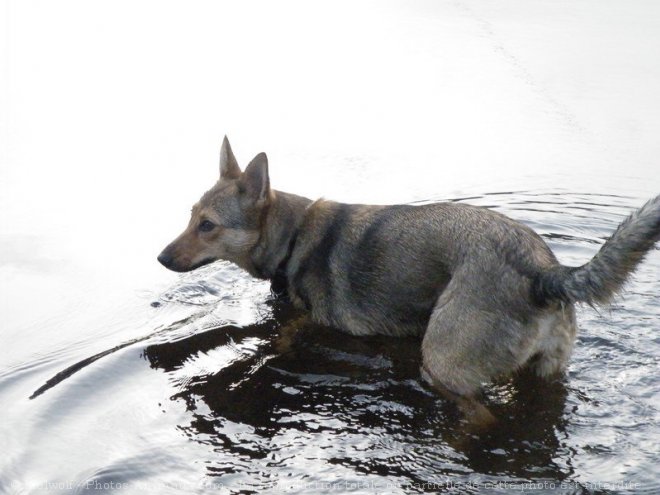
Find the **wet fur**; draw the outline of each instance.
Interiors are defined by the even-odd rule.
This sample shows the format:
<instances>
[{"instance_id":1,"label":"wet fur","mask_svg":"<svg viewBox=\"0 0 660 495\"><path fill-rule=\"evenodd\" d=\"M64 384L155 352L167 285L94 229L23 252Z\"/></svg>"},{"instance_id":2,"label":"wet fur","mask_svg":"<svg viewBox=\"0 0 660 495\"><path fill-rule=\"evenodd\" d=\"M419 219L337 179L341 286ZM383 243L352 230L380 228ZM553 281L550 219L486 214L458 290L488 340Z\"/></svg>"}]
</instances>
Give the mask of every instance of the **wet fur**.
<instances>
[{"instance_id":1,"label":"wet fur","mask_svg":"<svg viewBox=\"0 0 660 495\"><path fill-rule=\"evenodd\" d=\"M489 209L454 203L381 206L345 204L324 200L313 200L270 189L266 156L260 153L242 173L225 138L221 152L220 181L194 206L189 227L159 255L159 261L172 270L186 271L219 258L234 262L255 276L282 284L296 306L306 309L315 321L354 335L422 335L423 376L437 391L457 402L468 414L470 409L484 421L489 414L473 399L481 384L528 367L544 378L556 375L565 368L576 337L574 302L603 303L619 290L631 272L660 236L660 195L624 221L595 257L581 268L562 267L544 241L532 229ZM212 232L199 232L199 225L207 219L216 225Z\"/></svg>"}]
</instances>

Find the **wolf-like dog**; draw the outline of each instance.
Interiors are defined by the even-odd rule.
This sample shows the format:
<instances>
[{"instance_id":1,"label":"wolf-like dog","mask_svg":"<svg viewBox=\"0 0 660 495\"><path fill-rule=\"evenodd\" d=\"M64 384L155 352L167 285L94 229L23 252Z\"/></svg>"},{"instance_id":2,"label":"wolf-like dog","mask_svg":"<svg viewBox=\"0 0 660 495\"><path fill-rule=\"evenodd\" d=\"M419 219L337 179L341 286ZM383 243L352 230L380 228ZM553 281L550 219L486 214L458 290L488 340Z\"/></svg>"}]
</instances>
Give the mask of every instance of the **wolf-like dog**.
<instances>
[{"instance_id":1,"label":"wolf-like dog","mask_svg":"<svg viewBox=\"0 0 660 495\"><path fill-rule=\"evenodd\" d=\"M217 260L229 260L256 277L282 283L295 306L306 309L313 321L356 335L422 335L422 376L432 387L459 404L464 411L484 419L490 415L474 398L481 384L526 368L547 379L564 371L576 337L575 303L606 304L660 237L660 196L655 197L623 222L591 261L579 267L562 266L541 237L528 227L489 209L455 203L380 206L339 203L322 199L316 201L270 188L267 155L259 153L242 172L225 136L221 149L219 181L194 205L188 228L157 256L161 264L174 271L188 271Z\"/></svg>"}]
</instances>

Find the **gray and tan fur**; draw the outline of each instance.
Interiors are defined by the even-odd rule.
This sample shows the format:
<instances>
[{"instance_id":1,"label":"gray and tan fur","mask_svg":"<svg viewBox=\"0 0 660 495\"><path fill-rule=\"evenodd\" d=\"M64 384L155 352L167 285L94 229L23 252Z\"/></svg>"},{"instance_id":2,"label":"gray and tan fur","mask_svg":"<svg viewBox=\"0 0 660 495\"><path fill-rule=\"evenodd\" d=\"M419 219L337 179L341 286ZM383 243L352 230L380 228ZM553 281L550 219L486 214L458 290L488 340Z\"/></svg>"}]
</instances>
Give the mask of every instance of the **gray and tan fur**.
<instances>
[{"instance_id":1,"label":"gray and tan fur","mask_svg":"<svg viewBox=\"0 0 660 495\"><path fill-rule=\"evenodd\" d=\"M575 340L576 328L574 302L607 303L660 237L660 195L625 220L592 260L580 267L561 266L542 238L526 226L489 209L455 203L382 206L359 205L309 199L271 189L266 155L261 153L241 172L226 137L221 150L220 179L194 207L188 228L159 255L159 261L172 270L187 271L218 259L230 260L258 278L284 281L293 304L308 310L313 320L355 335L422 335L422 375L431 385L463 406L476 403L473 399L481 384L528 367L544 378L556 375L565 368Z\"/></svg>"}]
</instances>

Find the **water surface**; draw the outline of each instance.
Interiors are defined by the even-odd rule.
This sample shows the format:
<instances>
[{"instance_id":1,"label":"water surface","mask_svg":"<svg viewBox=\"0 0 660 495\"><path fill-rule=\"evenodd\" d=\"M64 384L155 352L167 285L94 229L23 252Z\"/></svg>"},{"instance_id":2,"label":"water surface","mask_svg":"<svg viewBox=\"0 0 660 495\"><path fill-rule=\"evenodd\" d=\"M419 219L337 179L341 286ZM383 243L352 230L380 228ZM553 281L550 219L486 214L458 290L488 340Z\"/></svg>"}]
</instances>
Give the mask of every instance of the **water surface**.
<instances>
[{"instance_id":1,"label":"water surface","mask_svg":"<svg viewBox=\"0 0 660 495\"><path fill-rule=\"evenodd\" d=\"M268 151L273 187L307 196L366 203L416 203L457 200L494 209L526 223L540 233L565 265L586 262L628 213L659 192L660 74L660 10L657 3L547 2L452 2L334 3L330 5L200 2L186 10L163 2L118 3L112 8L81 2L7 2L4 61L3 128L0 209L0 404L0 493L122 491L128 493L246 493L260 491L302 493L528 492L533 493L658 493L660 489L660 276L660 251L653 250L623 294L607 309L580 308L578 341L566 377L548 384L526 376L484 387L485 400L501 420L496 431L479 435L465 428L455 408L429 391L419 380L419 340L351 337L326 328L305 324L287 347L278 336L299 314L271 296L269 286L223 261L180 276L158 266L155 255L185 227L191 204L217 179L217 154L222 135L227 132L242 166L258 151Z\"/></svg>"}]
</instances>

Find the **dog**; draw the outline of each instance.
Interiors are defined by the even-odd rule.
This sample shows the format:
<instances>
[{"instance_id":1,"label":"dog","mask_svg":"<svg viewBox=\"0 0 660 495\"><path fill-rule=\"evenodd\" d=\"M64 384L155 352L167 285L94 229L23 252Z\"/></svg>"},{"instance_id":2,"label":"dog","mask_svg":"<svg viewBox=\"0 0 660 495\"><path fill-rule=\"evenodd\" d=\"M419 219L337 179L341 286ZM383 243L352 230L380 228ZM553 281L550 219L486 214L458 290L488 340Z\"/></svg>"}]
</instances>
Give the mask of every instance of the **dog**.
<instances>
[{"instance_id":1,"label":"dog","mask_svg":"<svg viewBox=\"0 0 660 495\"><path fill-rule=\"evenodd\" d=\"M562 266L542 238L528 227L492 210L458 203L441 203L422 205L358 205L311 199L271 189L266 154L260 153L241 171L226 136L220 150L220 179L193 207L190 221L185 231L162 251L157 260L170 270L185 272L220 259L235 263L253 276L284 287L294 305L307 311L315 323L336 328L353 335L422 335L422 378L477 422L492 422L492 414L475 398L482 384L526 369L547 380L563 373L576 339L575 303L606 304L622 287L631 273L660 238L660 194L623 221L590 262L578 267Z\"/></svg>"}]
</instances>

